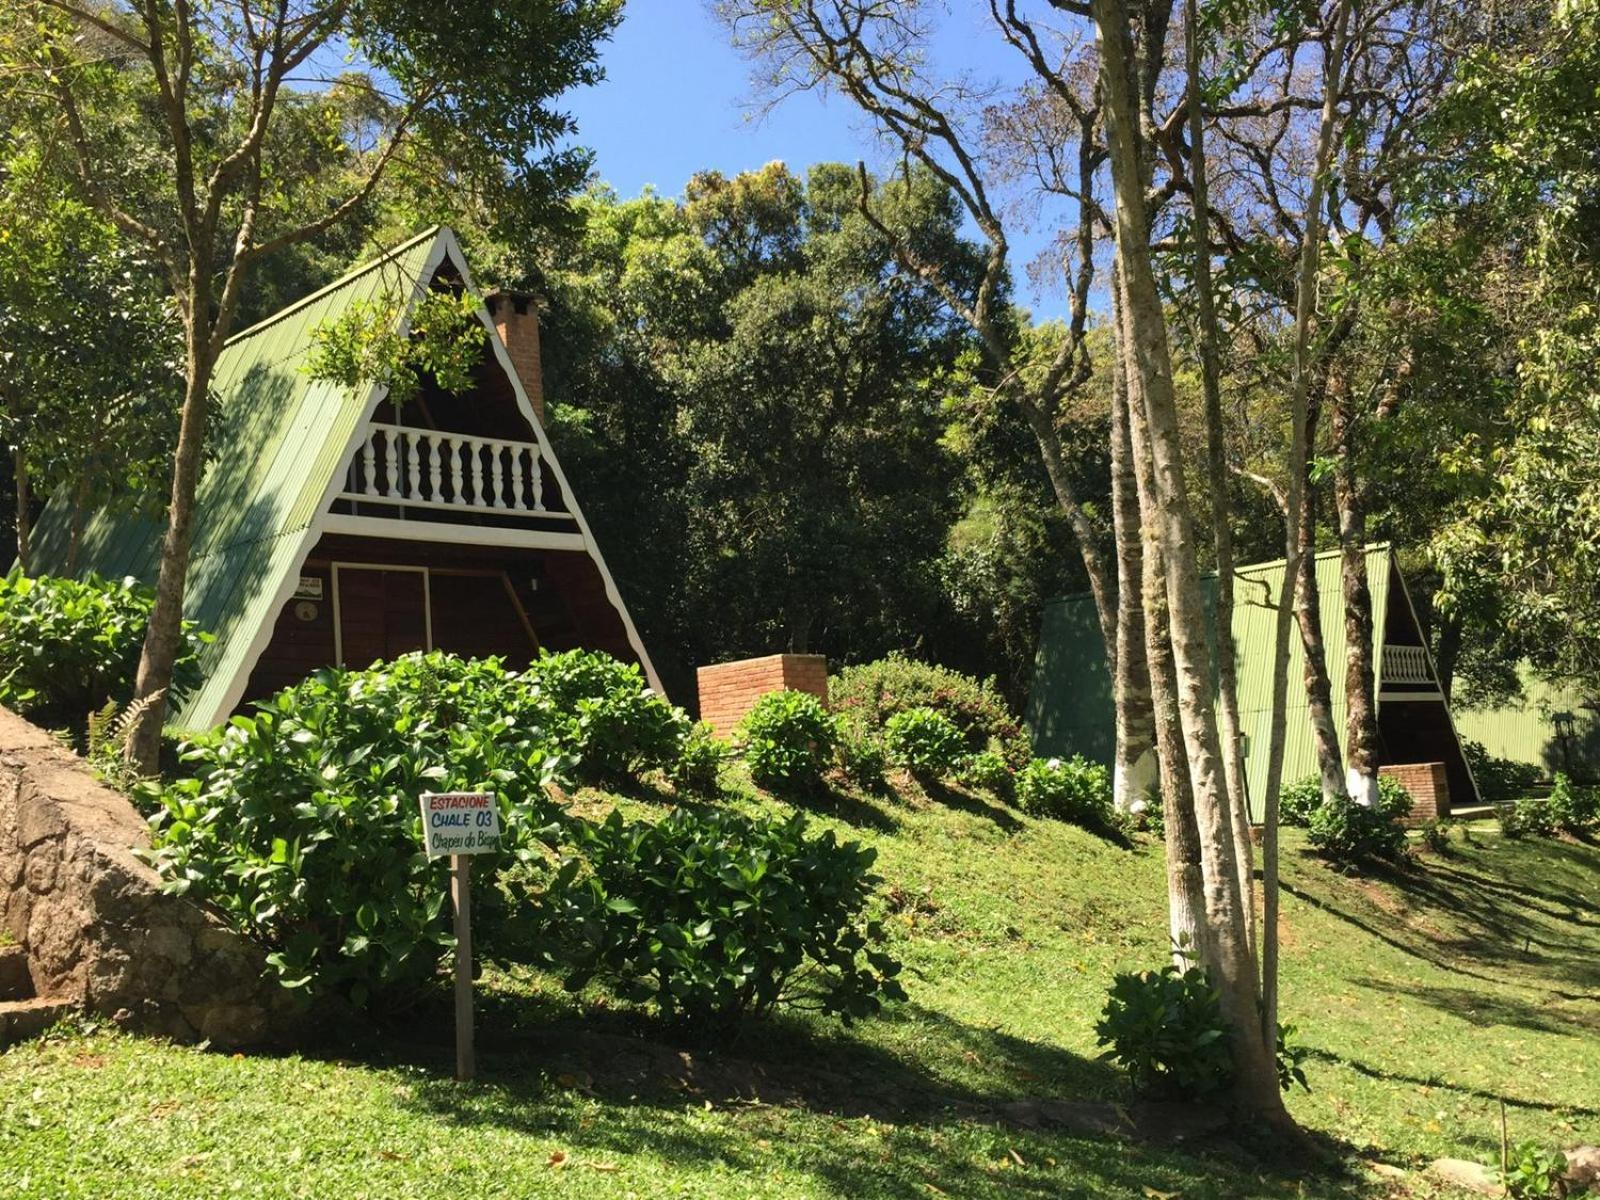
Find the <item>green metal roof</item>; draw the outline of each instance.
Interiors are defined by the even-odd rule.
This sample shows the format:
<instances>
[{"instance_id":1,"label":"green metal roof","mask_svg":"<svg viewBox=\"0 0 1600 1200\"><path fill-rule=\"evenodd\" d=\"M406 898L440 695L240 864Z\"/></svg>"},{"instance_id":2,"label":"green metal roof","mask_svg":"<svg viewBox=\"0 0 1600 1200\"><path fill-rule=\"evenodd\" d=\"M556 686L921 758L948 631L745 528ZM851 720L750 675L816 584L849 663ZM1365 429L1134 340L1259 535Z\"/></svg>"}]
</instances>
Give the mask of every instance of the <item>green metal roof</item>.
<instances>
[{"instance_id":1,"label":"green metal roof","mask_svg":"<svg viewBox=\"0 0 1600 1200\"><path fill-rule=\"evenodd\" d=\"M1078 754L1110 764L1115 748L1114 708L1103 643L1090 596L1084 595L1054 599L1045 606L1027 717L1037 753L1048 755ZM1235 568L1235 605L1232 626L1236 644L1241 722L1246 740L1246 768L1251 797L1263 795L1269 741L1276 606L1284 584L1283 560ZM1343 665L1346 649L1338 550L1316 556L1317 589L1322 600L1321 625L1330 671L1336 725L1344 729L1346 695ZM1301 638L1292 636L1288 679L1287 726L1283 779L1293 781L1318 770L1305 688L1297 685L1305 670ZM1374 670L1381 673L1383 625L1389 597L1391 549L1386 543L1367 548L1367 566L1374 616ZM1209 600L1215 593L1215 578L1206 581Z\"/></svg>"},{"instance_id":2,"label":"green metal roof","mask_svg":"<svg viewBox=\"0 0 1600 1200\"><path fill-rule=\"evenodd\" d=\"M179 727L206 722L225 705L225 692L252 649L257 631L272 625L279 586L303 554L305 534L319 514L336 469L370 402L370 392L355 394L336 384L312 380L303 368L313 347L312 330L359 302L393 295L413 299L427 289L448 232L433 228L228 340L216 368L206 464L197 492L195 528L184 615L217 636L202 654L203 683L171 718ZM133 576L154 583L165 522L103 508L87 519L76 567L112 577ZM45 572L65 570L70 514L65 502L52 502L40 517L35 541L36 569Z\"/></svg>"}]
</instances>

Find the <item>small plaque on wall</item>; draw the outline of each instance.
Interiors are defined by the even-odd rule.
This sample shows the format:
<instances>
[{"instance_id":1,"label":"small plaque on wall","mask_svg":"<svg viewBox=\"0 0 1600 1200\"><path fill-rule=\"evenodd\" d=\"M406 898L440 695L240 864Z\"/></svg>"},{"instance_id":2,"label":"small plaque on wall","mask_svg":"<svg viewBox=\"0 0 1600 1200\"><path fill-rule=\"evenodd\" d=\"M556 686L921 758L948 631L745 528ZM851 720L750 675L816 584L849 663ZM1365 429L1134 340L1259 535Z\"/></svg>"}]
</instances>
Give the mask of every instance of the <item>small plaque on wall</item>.
<instances>
[{"instance_id":1,"label":"small plaque on wall","mask_svg":"<svg viewBox=\"0 0 1600 1200\"><path fill-rule=\"evenodd\" d=\"M324 595L324 580L317 576L307 576L301 575L299 579L297 588L294 594L294 599L322 600Z\"/></svg>"}]
</instances>

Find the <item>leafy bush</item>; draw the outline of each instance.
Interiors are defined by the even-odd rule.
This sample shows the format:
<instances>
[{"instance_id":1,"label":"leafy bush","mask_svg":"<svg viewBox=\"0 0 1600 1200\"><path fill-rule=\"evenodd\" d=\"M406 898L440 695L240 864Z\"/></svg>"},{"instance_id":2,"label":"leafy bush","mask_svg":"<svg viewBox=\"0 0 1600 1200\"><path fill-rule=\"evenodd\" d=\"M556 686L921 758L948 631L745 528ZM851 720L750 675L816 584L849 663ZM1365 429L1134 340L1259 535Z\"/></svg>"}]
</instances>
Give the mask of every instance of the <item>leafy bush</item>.
<instances>
[{"instance_id":1,"label":"leafy bush","mask_svg":"<svg viewBox=\"0 0 1600 1200\"><path fill-rule=\"evenodd\" d=\"M830 679L830 707L848 725L858 725L865 734L882 731L893 714L916 708L930 708L949 718L961 733L968 751L999 750L1014 771L1024 766L1032 753L1024 728L1012 714L991 679L981 681L945 667L918 662L896 653L878 661L843 668Z\"/></svg>"},{"instance_id":2,"label":"leafy bush","mask_svg":"<svg viewBox=\"0 0 1600 1200\"><path fill-rule=\"evenodd\" d=\"M130 578L112 582L91 574L81 579L25 576L15 569L0 579L0 703L45 726L70 728L81 743L88 715L112 704L120 708L131 699L154 593ZM185 621L182 650L177 661L169 703L180 699L199 683L198 652L210 638Z\"/></svg>"},{"instance_id":3,"label":"leafy bush","mask_svg":"<svg viewBox=\"0 0 1600 1200\"><path fill-rule=\"evenodd\" d=\"M1341 867L1356 868L1379 861L1399 861L1404 855L1406 840L1404 828L1386 809L1380 798L1380 805L1373 809L1346 799L1320 805L1309 817L1308 842L1327 859Z\"/></svg>"},{"instance_id":4,"label":"leafy bush","mask_svg":"<svg viewBox=\"0 0 1600 1200\"><path fill-rule=\"evenodd\" d=\"M1424 844L1431 852L1441 855L1448 854L1450 849L1449 828L1448 822L1436 819L1427 822L1420 828L1421 838Z\"/></svg>"},{"instance_id":5,"label":"leafy bush","mask_svg":"<svg viewBox=\"0 0 1600 1200\"><path fill-rule=\"evenodd\" d=\"M1315 775L1310 775L1280 789L1279 810L1281 824L1288 826L1305 827L1310 824L1311 815L1321 806L1323 797L1320 778Z\"/></svg>"},{"instance_id":6,"label":"leafy bush","mask_svg":"<svg viewBox=\"0 0 1600 1200\"><path fill-rule=\"evenodd\" d=\"M1502 1181L1508 1195L1518 1200L1541 1200L1546 1197L1566 1194L1563 1181L1568 1165L1566 1157L1561 1151L1530 1141L1521 1141L1510 1147L1505 1168L1501 1173Z\"/></svg>"},{"instance_id":7,"label":"leafy bush","mask_svg":"<svg viewBox=\"0 0 1600 1200\"><path fill-rule=\"evenodd\" d=\"M378 1000L399 1005L435 977L442 957L453 947L445 861L429 862L421 849L419 797L423 791L491 791L498 800L504 832L500 852L477 856L480 870L535 857L553 814L542 787L567 764L548 749L548 700L525 678L506 672L496 660L470 662L434 652L414 654L362 671L327 670L259 704L253 713L196 738L185 759L193 775L159 790L151 858L172 889L211 902L269 951L268 961L284 986L342 995L358 1006ZM480 887L474 899L474 930L482 952L493 959L503 947L515 902L515 879L502 888Z\"/></svg>"},{"instance_id":8,"label":"leafy bush","mask_svg":"<svg viewBox=\"0 0 1600 1200\"><path fill-rule=\"evenodd\" d=\"M960 763L957 774L958 781L965 786L984 790L1001 799L1007 799L1012 795L1014 786L1014 774L1004 756L997 751L985 750L968 756Z\"/></svg>"},{"instance_id":9,"label":"leafy bush","mask_svg":"<svg viewBox=\"0 0 1600 1200\"><path fill-rule=\"evenodd\" d=\"M874 735L860 732L852 726L841 726L838 731L837 754L840 767L849 780L868 791L881 792L886 788L885 770L887 765L887 754L881 741Z\"/></svg>"},{"instance_id":10,"label":"leafy bush","mask_svg":"<svg viewBox=\"0 0 1600 1200\"><path fill-rule=\"evenodd\" d=\"M1290 1092L1296 1084L1309 1093L1310 1089L1303 1065L1310 1056L1310 1049L1296 1041L1296 1026L1286 1023L1279 1023L1276 1045L1276 1058L1280 1091Z\"/></svg>"},{"instance_id":11,"label":"leafy bush","mask_svg":"<svg viewBox=\"0 0 1600 1200\"><path fill-rule=\"evenodd\" d=\"M745 741L745 755L756 784L775 791L800 789L818 784L838 741L837 723L816 697L807 693L786 690L762 695L739 726Z\"/></svg>"},{"instance_id":12,"label":"leafy bush","mask_svg":"<svg viewBox=\"0 0 1600 1200\"><path fill-rule=\"evenodd\" d=\"M1499 806L1496 813L1503 837L1510 839L1518 839L1529 836L1538 837L1553 837L1558 829L1557 817L1547 801L1524 797L1512 804Z\"/></svg>"},{"instance_id":13,"label":"leafy bush","mask_svg":"<svg viewBox=\"0 0 1600 1200\"><path fill-rule=\"evenodd\" d=\"M965 745L961 732L949 718L932 708L920 707L900 711L890 716L884 725L884 744L891 759L904 766L920 778L938 779L953 774L964 755Z\"/></svg>"},{"instance_id":14,"label":"leafy bush","mask_svg":"<svg viewBox=\"0 0 1600 1200\"><path fill-rule=\"evenodd\" d=\"M1019 774L1016 782L1018 801L1023 810L1034 816L1057 818L1089 828L1103 828L1108 824L1112 810L1112 790L1110 774L1104 766L1075 755L1069 759L1032 759Z\"/></svg>"},{"instance_id":15,"label":"leafy bush","mask_svg":"<svg viewBox=\"0 0 1600 1200\"><path fill-rule=\"evenodd\" d=\"M638 666L597 651L575 650L558 653L544 652L524 674L550 702L550 733L559 749L576 757L578 777L592 783L622 784L654 769L669 771L676 765L690 723L687 715L651 690Z\"/></svg>"},{"instance_id":16,"label":"leafy bush","mask_svg":"<svg viewBox=\"0 0 1600 1200\"><path fill-rule=\"evenodd\" d=\"M1196 966L1181 972L1170 963L1158 971L1117 974L1096 1030L1099 1042L1111 1048L1104 1054L1126 1072L1134 1089L1143 1094L1194 1098L1216 1091L1232 1077L1233 1065L1217 991L1210 985L1204 972Z\"/></svg>"},{"instance_id":17,"label":"leafy bush","mask_svg":"<svg viewBox=\"0 0 1600 1200\"><path fill-rule=\"evenodd\" d=\"M808 838L803 816L780 822L677 809L657 823L627 821L615 810L603 824L581 826L575 851L564 860L537 911L551 963L564 973L567 988L577 991L595 978L611 984L624 999L649 1003L663 1016L708 1030L726 1029L745 1016L762 1016L781 1003L807 1004L850 1020L878 1013L884 999L903 999L898 963L875 948L883 936L880 925L863 919L862 910L878 879L870 871L876 852L855 842L839 843L832 831Z\"/></svg>"},{"instance_id":18,"label":"leafy bush","mask_svg":"<svg viewBox=\"0 0 1600 1200\"><path fill-rule=\"evenodd\" d=\"M679 748L677 758L670 772L671 781L679 791L694 795L711 796L717 792L720 768L727 751L727 745L716 737L712 726L705 722L698 722L686 728Z\"/></svg>"},{"instance_id":19,"label":"leafy bush","mask_svg":"<svg viewBox=\"0 0 1600 1200\"><path fill-rule=\"evenodd\" d=\"M1575 834L1586 832L1600 822L1600 789L1581 787L1572 783L1566 774L1558 772L1546 804L1551 820L1560 828Z\"/></svg>"},{"instance_id":20,"label":"leafy bush","mask_svg":"<svg viewBox=\"0 0 1600 1200\"><path fill-rule=\"evenodd\" d=\"M1534 765L1492 755L1481 742L1467 740L1462 743L1464 753L1483 801L1488 804L1498 804L1524 797L1540 780L1540 769Z\"/></svg>"},{"instance_id":21,"label":"leafy bush","mask_svg":"<svg viewBox=\"0 0 1600 1200\"><path fill-rule=\"evenodd\" d=\"M1378 792L1377 809L1383 815L1394 821L1402 821L1409 817L1415 806L1414 799L1408 790L1397 780L1391 777L1380 775L1378 779Z\"/></svg>"}]
</instances>

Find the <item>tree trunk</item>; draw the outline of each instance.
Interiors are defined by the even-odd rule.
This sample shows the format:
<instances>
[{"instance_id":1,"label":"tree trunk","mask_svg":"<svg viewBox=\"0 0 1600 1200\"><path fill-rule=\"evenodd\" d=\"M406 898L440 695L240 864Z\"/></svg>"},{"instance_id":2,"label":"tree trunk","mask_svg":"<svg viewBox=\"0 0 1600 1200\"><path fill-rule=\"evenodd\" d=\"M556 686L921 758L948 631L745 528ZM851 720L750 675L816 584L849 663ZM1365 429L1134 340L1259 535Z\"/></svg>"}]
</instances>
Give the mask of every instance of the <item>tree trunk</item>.
<instances>
[{"instance_id":1,"label":"tree trunk","mask_svg":"<svg viewBox=\"0 0 1600 1200\"><path fill-rule=\"evenodd\" d=\"M1341 371L1329 379L1335 453L1334 484L1341 552L1341 586L1343 595L1346 648L1346 786L1351 799L1367 808L1377 806L1379 743L1373 651L1374 616L1366 560L1366 496L1357 471L1356 412L1348 381Z\"/></svg>"},{"instance_id":2,"label":"tree trunk","mask_svg":"<svg viewBox=\"0 0 1600 1200\"><path fill-rule=\"evenodd\" d=\"M1144 564L1138 496L1128 424L1127 378L1119 363L1114 367L1111 440L1111 479L1118 581L1115 665L1113 675L1116 738L1114 772L1114 803L1119 811L1128 811L1136 801L1147 800L1155 774L1155 738L1151 673L1146 644L1146 625L1141 595Z\"/></svg>"},{"instance_id":3,"label":"tree trunk","mask_svg":"<svg viewBox=\"0 0 1600 1200\"><path fill-rule=\"evenodd\" d=\"M1219 727L1224 759L1224 775L1233 821L1241 891L1250 920L1252 954L1254 950L1254 853L1251 837L1238 691L1236 649L1232 628L1234 605L1234 561L1229 486L1220 385L1220 337L1214 305L1209 227L1208 166L1206 159L1200 73L1199 16L1196 0L1186 0L1185 39L1193 216L1194 278L1198 324L1198 344L1204 395L1207 442L1207 478L1211 503L1217 588L1214 619Z\"/></svg>"},{"instance_id":4,"label":"tree trunk","mask_svg":"<svg viewBox=\"0 0 1600 1200\"><path fill-rule=\"evenodd\" d=\"M1316 578L1315 515L1314 488L1308 478L1304 486L1297 529L1300 549L1296 575L1295 606L1303 651L1303 676L1318 762L1323 802L1329 803L1346 797L1340 737L1333 709L1325 640L1322 633L1320 593ZM1311 403L1307 408L1306 434L1309 471L1309 447L1315 435L1318 407Z\"/></svg>"},{"instance_id":5,"label":"tree trunk","mask_svg":"<svg viewBox=\"0 0 1600 1200\"><path fill-rule=\"evenodd\" d=\"M127 740L126 757L143 775L154 775L158 770L161 732L168 705L175 663L181 647L183 607L192 541L195 497L202 461L210 385L216 358L216 342L200 327L209 308L209 294L203 294L189 304L188 364L178 440L174 460L168 516L155 595L136 680L135 700L148 701L141 709Z\"/></svg>"},{"instance_id":6,"label":"tree trunk","mask_svg":"<svg viewBox=\"0 0 1600 1200\"><path fill-rule=\"evenodd\" d=\"M1212 695L1207 623L1184 470L1165 314L1151 262L1139 140L1137 103L1129 73L1135 59L1124 0L1092 0L1098 35L1115 206L1117 257L1124 298L1124 318L1147 426L1153 491L1149 499L1164 561L1178 695L1177 704L1193 789L1205 887L1207 920L1213 947L1211 974L1229 1030L1235 1068L1232 1099L1241 1113L1272 1126L1293 1127L1279 1092L1275 1061L1262 1032L1256 965L1250 948L1249 922L1240 891L1232 817L1227 800Z\"/></svg>"},{"instance_id":7,"label":"tree trunk","mask_svg":"<svg viewBox=\"0 0 1600 1200\"><path fill-rule=\"evenodd\" d=\"M17 566L24 575L29 574L31 569L31 490L27 463L20 444L14 451L14 476L16 511L15 519Z\"/></svg>"}]
</instances>

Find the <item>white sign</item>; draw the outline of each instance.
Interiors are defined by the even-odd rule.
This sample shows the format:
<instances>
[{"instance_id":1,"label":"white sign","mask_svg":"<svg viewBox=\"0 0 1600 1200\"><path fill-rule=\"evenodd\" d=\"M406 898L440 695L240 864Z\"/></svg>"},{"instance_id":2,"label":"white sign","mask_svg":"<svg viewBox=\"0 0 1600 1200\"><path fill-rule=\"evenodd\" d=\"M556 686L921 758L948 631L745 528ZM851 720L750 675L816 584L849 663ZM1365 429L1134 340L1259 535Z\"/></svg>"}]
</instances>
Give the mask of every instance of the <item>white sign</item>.
<instances>
[{"instance_id":1,"label":"white sign","mask_svg":"<svg viewBox=\"0 0 1600 1200\"><path fill-rule=\"evenodd\" d=\"M425 847L429 857L480 853L496 850L501 832L498 809L491 793L425 793L420 797Z\"/></svg>"},{"instance_id":2,"label":"white sign","mask_svg":"<svg viewBox=\"0 0 1600 1200\"><path fill-rule=\"evenodd\" d=\"M317 576L303 576L299 577L297 588L294 594L294 599L323 600L324 580Z\"/></svg>"}]
</instances>

